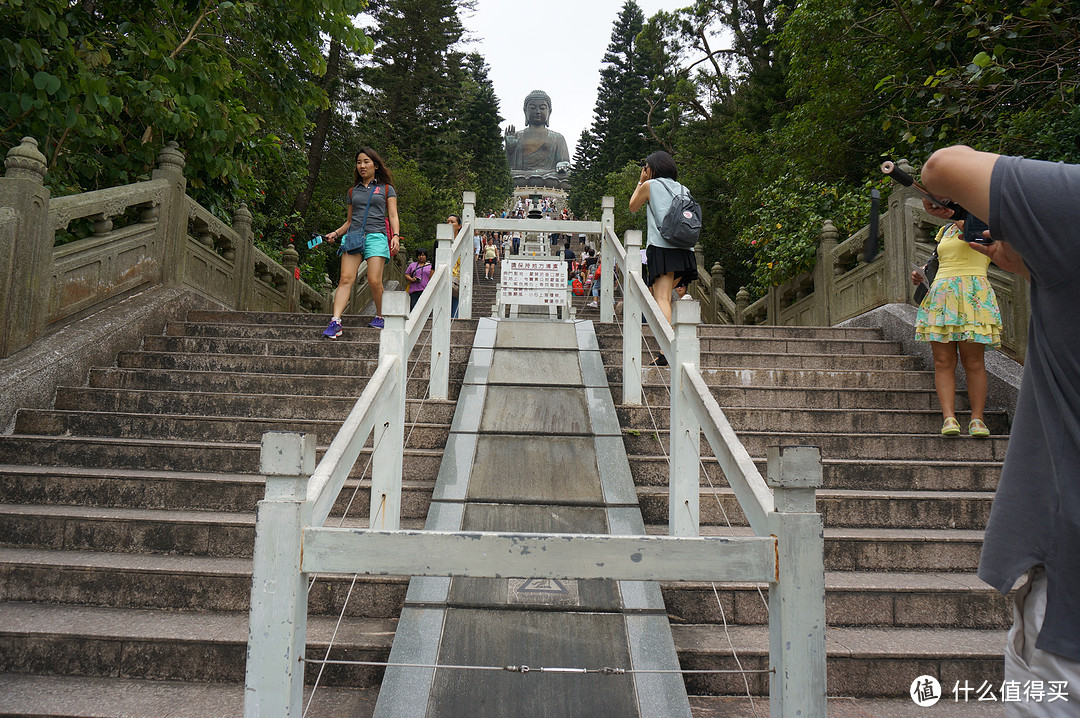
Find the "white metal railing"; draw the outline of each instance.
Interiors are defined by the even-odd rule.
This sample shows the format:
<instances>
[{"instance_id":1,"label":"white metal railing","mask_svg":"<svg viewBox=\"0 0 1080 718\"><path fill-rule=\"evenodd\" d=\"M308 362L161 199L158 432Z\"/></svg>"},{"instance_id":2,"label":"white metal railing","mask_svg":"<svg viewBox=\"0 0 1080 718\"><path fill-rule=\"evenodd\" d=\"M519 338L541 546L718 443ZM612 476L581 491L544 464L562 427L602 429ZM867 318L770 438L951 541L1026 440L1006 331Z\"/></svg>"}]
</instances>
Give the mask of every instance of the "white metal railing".
<instances>
[{"instance_id":1,"label":"white metal railing","mask_svg":"<svg viewBox=\"0 0 1080 718\"><path fill-rule=\"evenodd\" d=\"M603 267L618 265L623 282L623 404L642 404L642 316L671 368L669 395L669 533L673 536L697 536L699 529L701 434L705 436L755 536L775 538L774 576L769 581L770 689L771 715L825 716L826 680L823 522L816 510L816 490L823 483L819 449L807 446L769 447L767 458L767 478L763 478L704 381L699 368L700 349L697 333L701 307L696 300L673 301L670 326L641 277L641 231L627 231L624 250L613 231L604 229L601 258ZM613 296L602 283L601 318L612 316ZM602 272L602 280L611 281L613 272Z\"/></svg>"},{"instance_id":2,"label":"white metal railing","mask_svg":"<svg viewBox=\"0 0 1080 718\"><path fill-rule=\"evenodd\" d=\"M699 374L698 302L675 302L670 326L640 277L640 232L627 232L625 251L613 233L612 198L605 198L602 226L601 318L613 318L615 268L622 270L624 299L623 401L641 404L641 316L645 318L671 367L669 499L669 536L631 536L402 531L399 524L407 362L423 326L432 318L430 395L446 397L449 371L449 308L452 284L451 267L461 258L459 315L471 315L472 236L494 220L476 221L467 192L462 228L449 249L440 243L431 280L410 317L404 293L388 292L384 298L386 324L380 335L380 365L317 467L313 435L270 433L263 437L261 470L267 477L266 496L257 511L245 697L245 716L301 716L308 575L328 574L690 581L752 581L769 585L770 681L771 716L825 716L825 680L823 526L815 505L815 489L821 485L820 454L815 447L769 447L764 480ZM755 536L700 537L698 527L700 436L703 431L748 519ZM370 529L327 528L322 525L368 438L374 432ZM442 225L438 237L449 240L450 227ZM557 222L544 221L544 231L556 231Z\"/></svg>"}]
</instances>

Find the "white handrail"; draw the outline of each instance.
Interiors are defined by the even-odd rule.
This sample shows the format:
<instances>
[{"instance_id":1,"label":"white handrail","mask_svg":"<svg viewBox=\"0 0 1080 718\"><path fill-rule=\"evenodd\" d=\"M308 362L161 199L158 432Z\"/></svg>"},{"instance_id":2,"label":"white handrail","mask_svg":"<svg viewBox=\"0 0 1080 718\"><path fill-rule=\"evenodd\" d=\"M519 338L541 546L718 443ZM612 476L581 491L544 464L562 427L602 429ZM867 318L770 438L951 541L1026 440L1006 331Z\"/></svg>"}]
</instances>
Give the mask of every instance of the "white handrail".
<instances>
[{"instance_id":1,"label":"white handrail","mask_svg":"<svg viewBox=\"0 0 1080 718\"><path fill-rule=\"evenodd\" d=\"M316 467L308 483L306 497L313 507L312 525L321 526L326 519L379 417L372 409L384 403L394 387L394 377L399 357L391 357L389 361L381 361L379 365Z\"/></svg>"},{"instance_id":2,"label":"white handrail","mask_svg":"<svg viewBox=\"0 0 1080 718\"><path fill-rule=\"evenodd\" d=\"M757 536L768 536L772 530L767 515L775 510L773 493L764 480L746 449L740 441L698 370L687 368L684 364L682 368L687 378L683 393L697 417L708 442L751 527Z\"/></svg>"}]
</instances>

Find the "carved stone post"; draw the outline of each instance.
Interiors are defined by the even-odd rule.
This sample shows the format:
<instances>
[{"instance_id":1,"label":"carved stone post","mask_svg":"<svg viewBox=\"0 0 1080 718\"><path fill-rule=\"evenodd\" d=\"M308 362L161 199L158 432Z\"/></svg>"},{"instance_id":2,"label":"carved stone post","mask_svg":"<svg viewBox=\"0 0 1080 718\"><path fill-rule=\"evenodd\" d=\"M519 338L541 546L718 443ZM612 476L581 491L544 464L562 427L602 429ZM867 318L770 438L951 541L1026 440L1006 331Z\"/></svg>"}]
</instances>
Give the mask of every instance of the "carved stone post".
<instances>
[{"instance_id":1,"label":"carved stone post","mask_svg":"<svg viewBox=\"0 0 1080 718\"><path fill-rule=\"evenodd\" d=\"M47 169L45 158L39 150L35 139L27 137L7 153L5 177L0 178L0 304L0 357L7 357L32 343L41 333L47 320L52 268L52 249L54 234L48 220L50 191L42 185Z\"/></svg>"},{"instance_id":2,"label":"carved stone post","mask_svg":"<svg viewBox=\"0 0 1080 718\"><path fill-rule=\"evenodd\" d=\"M885 216L883 245L886 265L885 270L885 298L887 303L906 303L912 291L912 285L910 281L911 265L914 261L915 251L914 221L907 201L920 196L915 189L895 185L888 199L888 211ZM897 163L901 169L909 174L914 175L915 171L907 161L903 159Z\"/></svg>"},{"instance_id":3,"label":"carved stone post","mask_svg":"<svg viewBox=\"0 0 1080 718\"><path fill-rule=\"evenodd\" d=\"M746 324L746 312L749 305L749 293L745 287L741 287L737 293L735 304L735 312L734 323L738 325Z\"/></svg>"},{"instance_id":4,"label":"carved stone post","mask_svg":"<svg viewBox=\"0 0 1080 718\"><path fill-rule=\"evenodd\" d=\"M186 161L176 142L170 140L157 156L157 167L152 174L152 179L166 179L171 186L164 196L159 218L158 239L161 247L160 254L162 266L162 281L166 284L182 284L185 276L185 265L188 224L188 213L186 193L186 180L183 173Z\"/></svg>"},{"instance_id":5,"label":"carved stone post","mask_svg":"<svg viewBox=\"0 0 1080 718\"><path fill-rule=\"evenodd\" d=\"M721 296L726 294L725 276L722 265L717 262L710 269L712 294L709 298L710 306L710 314L709 321L720 324L722 315L722 308L724 304L721 300Z\"/></svg>"},{"instance_id":6,"label":"carved stone post","mask_svg":"<svg viewBox=\"0 0 1080 718\"><path fill-rule=\"evenodd\" d=\"M824 223L819 239L817 251L817 261L813 273L815 312L816 322L822 326L831 326L833 317L839 314L832 307L835 289L834 254L839 233L832 221L827 219Z\"/></svg>"},{"instance_id":7,"label":"carved stone post","mask_svg":"<svg viewBox=\"0 0 1080 718\"><path fill-rule=\"evenodd\" d=\"M298 275L298 264L299 256L297 251L291 243L283 250L282 259L282 264L286 271L286 281L285 285L286 305L285 311L294 312L299 311L300 283Z\"/></svg>"},{"instance_id":8,"label":"carved stone post","mask_svg":"<svg viewBox=\"0 0 1080 718\"><path fill-rule=\"evenodd\" d=\"M245 203L240 203L233 212L232 227L239 237L239 245L235 248L234 265L234 295L233 308L243 311L252 309L253 299L254 277L254 250L252 224L252 216Z\"/></svg>"}]
</instances>

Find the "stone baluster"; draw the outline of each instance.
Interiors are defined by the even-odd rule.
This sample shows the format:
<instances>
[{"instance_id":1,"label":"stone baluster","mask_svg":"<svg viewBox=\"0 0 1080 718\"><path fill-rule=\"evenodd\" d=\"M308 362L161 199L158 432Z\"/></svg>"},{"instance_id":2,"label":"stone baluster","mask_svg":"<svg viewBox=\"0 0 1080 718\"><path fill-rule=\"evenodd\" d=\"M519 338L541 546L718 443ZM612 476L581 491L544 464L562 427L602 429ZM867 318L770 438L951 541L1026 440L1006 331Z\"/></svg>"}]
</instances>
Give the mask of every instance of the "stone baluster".
<instances>
[{"instance_id":1,"label":"stone baluster","mask_svg":"<svg viewBox=\"0 0 1080 718\"><path fill-rule=\"evenodd\" d=\"M254 237L252 227L252 216L245 203L240 203L235 209L232 216L232 226L238 237L238 242L233 260L233 277L234 295L233 306L240 311L253 309L255 271L254 264Z\"/></svg>"},{"instance_id":2,"label":"stone baluster","mask_svg":"<svg viewBox=\"0 0 1080 718\"><path fill-rule=\"evenodd\" d=\"M298 270L299 254L291 242L282 252L282 265L286 271L284 287L285 291L286 306L285 311L294 312L299 311L300 282Z\"/></svg>"},{"instance_id":3,"label":"stone baluster","mask_svg":"<svg viewBox=\"0 0 1080 718\"><path fill-rule=\"evenodd\" d=\"M820 326L831 326L834 312L831 306L835 289L835 251L839 234L832 220L826 219L819 237L817 252L817 261L813 273L815 320Z\"/></svg>"},{"instance_id":4,"label":"stone baluster","mask_svg":"<svg viewBox=\"0 0 1080 718\"><path fill-rule=\"evenodd\" d=\"M47 168L45 157L39 150L35 138L26 137L7 153L4 177L0 178L0 300L5 308L0 314L0 357L7 357L30 345L43 331L48 314L54 236L48 218L50 192L43 183Z\"/></svg>"},{"instance_id":5,"label":"stone baluster","mask_svg":"<svg viewBox=\"0 0 1080 718\"><path fill-rule=\"evenodd\" d=\"M181 285L184 279L188 228L188 213L186 191L186 180L183 173L186 161L183 153L176 142L170 140L157 156L157 167L152 173L152 179L166 179L170 184L170 188L164 195L158 226L158 235L159 245L162 249L161 259L162 273L162 281L167 284Z\"/></svg>"},{"instance_id":6,"label":"stone baluster","mask_svg":"<svg viewBox=\"0 0 1080 718\"><path fill-rule=\"evenodd\" d=\"M915 257L915 219L911 210L908 206L908 200L919 197L918 192L913 188L894 185L888 199L888 211L883 221L884 236L882 243L886 265L885 270L885 298L887 303L906 303L914 290L910 280L911 266ZM900 168L910 175L915 176L915 171L905 158L896 162Z\"/></svg>"},{"instance_id":7,"label":"stone baluster","mask_svg":"<svg viewBox=\"0 0 1080 718\"><path fill-rule=\"evenodd\" d=\"M719 262L715 262L710 270L711 282L711 295L709 299L711 310L709 321L716 323L720 323L723 313L722 308L725 304L721 301L720 297L726 293L725 277L722 266Z\"/></svg>"},{"instance_id":8,"label":"stone baluster","mask_svg":"<svg viewBox=\"0 0 1080 718\"><path fill-rule=\"evenodd\" d=\"M737 325L746 324L746 314L749 304L749 293L745 287L741 287L737 293L735 304L735 312L734 323Z\"/></svg>"}]
</instances>

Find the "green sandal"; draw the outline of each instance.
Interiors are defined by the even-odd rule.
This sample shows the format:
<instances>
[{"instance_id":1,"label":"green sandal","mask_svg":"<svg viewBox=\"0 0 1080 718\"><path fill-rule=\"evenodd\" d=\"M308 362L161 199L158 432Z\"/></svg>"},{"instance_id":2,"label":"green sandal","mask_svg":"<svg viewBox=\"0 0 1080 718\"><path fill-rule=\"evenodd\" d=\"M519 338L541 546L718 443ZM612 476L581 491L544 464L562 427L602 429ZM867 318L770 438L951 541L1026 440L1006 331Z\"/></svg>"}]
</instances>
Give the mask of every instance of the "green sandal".
<instances>
[{"instance_id":1,"label":"green sandal","mask_svg":"<svg viewBox=\"0 0 1080 718\"><path fill-rule=\"evenodd\" d=\"M968 429L968 434L973 437L978 438L988 438L990 435L990 431L982 420L978 419L972 419L969 424Z\"/></svg>"},{"instance_id":2,"label":"green sandal","mask_svg":"<svg viewBox=\"0 0 1080 718\"><path fill-rule=\"evenodd\" d=\"M940 433L944 436L958 436L961 432L961 428L958 421L953 417L949 417L944 420L944 423Z\"/></svg>"}]
</instances>

